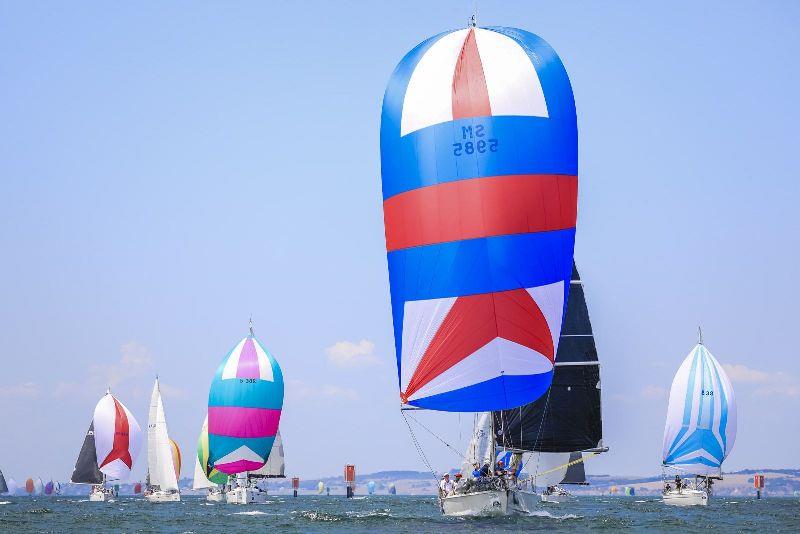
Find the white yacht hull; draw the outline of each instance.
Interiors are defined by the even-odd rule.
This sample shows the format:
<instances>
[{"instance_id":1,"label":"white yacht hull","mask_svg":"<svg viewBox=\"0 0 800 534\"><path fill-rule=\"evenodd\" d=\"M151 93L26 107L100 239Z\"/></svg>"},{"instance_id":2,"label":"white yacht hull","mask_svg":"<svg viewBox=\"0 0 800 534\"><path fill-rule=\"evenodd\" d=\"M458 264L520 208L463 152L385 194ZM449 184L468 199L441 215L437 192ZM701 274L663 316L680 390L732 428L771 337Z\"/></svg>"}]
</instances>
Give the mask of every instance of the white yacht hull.
<instances>
[{"instance_id":1,"label":"white yacht hull","mask_svg":"<svg viewBox=\"0 0 800 534\"><path fill-rule=\"evenodd\" d=\"M155 503L178 502L180 501L180 494L177 492L173 492L155 491L144 496L148 502Z\"/></svg>"},{"instance_id":2,"label":"white yacht hull","mask_svg":"<svg viewBox=\"0 0 800 534\"><path fill-rule=\"evenodd\" d=\"M540 499L542 503L554 503L559 504L567 502L571 500L572 496L569 494L541 494Z\"/></svg>"},{"instance_id":3,"label":"white yacht hull","mask_svg":"<svg viewBox=\"0 0 800 534\"><path fill-rule=\"evenodd\" d=\"M668 492L663 494L663 501L665 505L680 506L706 506L708 503L708 495L706 491L693 489L684 489L680 490L671 490Z\"/></svg>"},{"instance_id":4,"label":"white yacht hull","mask_svg":"<svg viewBox=\"0 0 800 534\"><path fill-rule=\"evenodd\" d=\"M440 500L443 514L447 516L498 516L530 513L537 506L538 498L536 494L520 490L489 490L477 492L447 496Z\"/></svg>"},{"instance_id":5,"label":"white yacht hull","mask_svg":"<svg viewBox=\"0 0 800 534\"><path fill-rule=\"evenodd\" d=\"M206 496L206 501L211 502L223 502L226 500L225 493L221 491L210 491Z\"/></svg>"},{"instance_id":6,"label":"white yacht hull","mask_svg":"<svg viewBox=\"0 0 800 534\"><path fill-rule=\"evenodd\" d=\"M267 492L251 487L235 487L225 493L226 502L229 504L261 504L266 503L268 495Z\"/></svg>"},{"instance_id":7,"label":"white yacht hull","mask_svg":"<svg viewBox=\"0 0 800 534\"><path fill-rule=\"evenodd\" d=\"M105 502L114 500L116 494L113 489L109 488L93 488L89 495L89 502Z\"/></svg>"}]
</instances>

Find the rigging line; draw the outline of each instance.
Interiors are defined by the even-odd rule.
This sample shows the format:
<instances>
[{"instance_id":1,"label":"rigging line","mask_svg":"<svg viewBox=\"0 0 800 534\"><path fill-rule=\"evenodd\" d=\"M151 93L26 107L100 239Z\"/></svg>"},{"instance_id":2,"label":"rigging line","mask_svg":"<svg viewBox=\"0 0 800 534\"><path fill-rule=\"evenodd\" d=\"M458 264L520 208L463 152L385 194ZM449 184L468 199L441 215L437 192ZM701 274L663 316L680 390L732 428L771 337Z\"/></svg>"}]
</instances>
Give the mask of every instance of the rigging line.
<instances>
[{"instance_id":1,"label":"rigging line","mask_svg":"<svg viewBox=\"0 0 800 534\"><path fill-rule=\"evenodd\" d=\"M425 430L442 443L456 454L460 459L464 460L466 457L454 447L445 441L440 437L424 425L415 418L409 414L409 417L416 423Z\"/></svg>"},{"instance_id":2,"label":"rigging line","mask_svg":"<svg viewBox=\"0 0 800 534\"><path fill-rule=\"evenodd\" d=\"M582 454L581 458L575 460L558 466L543 472L536 475L541 476L547 474L560 470L565 467L569 467L576 464L584 462L592 457L601 454L597 452L591 453L585 453L588 455L584 457Z\"/></svg>"},{"instance_id":3,"label":"rigging line","mask_svg":"<svg viewBox=\"0 0 800 534\"><path fill-rule=\"evenodd\" d=\"M429 469L435 481L438 482L438 475L432 467L426 457L406 417L405 413L401 410L401 414L409 430L410 435L413 443L419 455L428 469Z\"/></svg>"}]
</instances>

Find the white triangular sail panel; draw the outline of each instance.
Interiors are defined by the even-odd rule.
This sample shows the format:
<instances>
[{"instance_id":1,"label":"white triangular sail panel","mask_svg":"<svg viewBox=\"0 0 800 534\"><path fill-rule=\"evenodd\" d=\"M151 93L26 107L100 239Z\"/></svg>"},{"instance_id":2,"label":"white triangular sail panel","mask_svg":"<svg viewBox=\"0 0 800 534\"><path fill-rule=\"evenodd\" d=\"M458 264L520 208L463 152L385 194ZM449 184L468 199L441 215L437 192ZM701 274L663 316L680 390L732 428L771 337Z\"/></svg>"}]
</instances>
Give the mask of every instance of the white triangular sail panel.
<instances>
[{"instance_id":1,"label":"white triangular sail panel","mask_svg":"<svg viewBox=\"0 0 800 534\"><path fill-rule=\"evenodd\" d=\"M178 486L173 459L172 450L168 435L168 431L165 416L158 380L156 380L151 396L148 424L148 465L149 481L151 486L158 486L162 490L177 490Z\"/></svg>"},{"instance_id":2,"label":"white triangular sail panel","mask_svg":"<svg viewBox=\"0 0 800 534\"><path fill-rule=\"evenodd\" d=\"M723 368L703 344L698 344L683 361L672 383L665 427L662 458L664 465L695 474L712 475L721 473L721 465L732 449L735 440L737 419L735 397L731 383Z\"/></svg>"}]
</instances>

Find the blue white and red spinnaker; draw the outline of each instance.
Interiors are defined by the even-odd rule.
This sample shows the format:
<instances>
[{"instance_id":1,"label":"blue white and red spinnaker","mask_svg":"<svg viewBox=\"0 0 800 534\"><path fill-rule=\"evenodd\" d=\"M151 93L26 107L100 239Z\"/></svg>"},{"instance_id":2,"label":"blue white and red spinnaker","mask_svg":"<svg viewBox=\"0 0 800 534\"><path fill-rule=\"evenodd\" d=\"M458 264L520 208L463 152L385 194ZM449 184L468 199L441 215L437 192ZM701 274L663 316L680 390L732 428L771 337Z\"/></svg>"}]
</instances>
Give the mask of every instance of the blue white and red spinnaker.
<instances>
[{"instance_id":1,"label":"blue white and red spinnaker","mask_svg":"<svg viewBox=\"0 0 800 534\"><path fill-rule=\"evenodd\" d=\"M534 401L549 389L571 275L577 211L577 129L574 99L567 73L553 49L538 36L515 28L469 28L439 34L419 44L405 56L391 76L384 99L381 129L381 159L385 225L400 397L403 404L443 411L490 411L516 407Z\"/></svg>"}]
</instances>

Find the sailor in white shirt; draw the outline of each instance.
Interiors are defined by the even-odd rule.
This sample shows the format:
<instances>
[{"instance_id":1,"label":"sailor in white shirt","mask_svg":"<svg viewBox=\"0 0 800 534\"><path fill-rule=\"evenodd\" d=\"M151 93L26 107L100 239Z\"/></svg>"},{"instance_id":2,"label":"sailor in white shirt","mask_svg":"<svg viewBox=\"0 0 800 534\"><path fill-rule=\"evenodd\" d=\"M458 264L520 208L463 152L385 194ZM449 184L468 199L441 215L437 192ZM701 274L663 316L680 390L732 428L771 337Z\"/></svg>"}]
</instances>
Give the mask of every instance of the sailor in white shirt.
<instances>
[{"instance_id":1,"label":"sailor in white shirt","mask_svg":"<svg viewBox=\"0 0 800 534\"><path fill-rule=\"evenodd\" d=\"M445 473L439 485L440 493L443 496L447 496L452 494L454 490L454 486L450 478L449 473Z\"/></svg>"}]
</instances>

